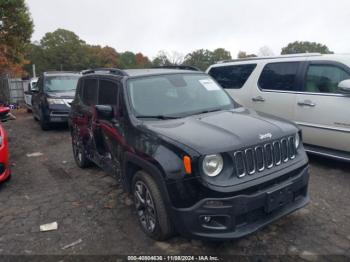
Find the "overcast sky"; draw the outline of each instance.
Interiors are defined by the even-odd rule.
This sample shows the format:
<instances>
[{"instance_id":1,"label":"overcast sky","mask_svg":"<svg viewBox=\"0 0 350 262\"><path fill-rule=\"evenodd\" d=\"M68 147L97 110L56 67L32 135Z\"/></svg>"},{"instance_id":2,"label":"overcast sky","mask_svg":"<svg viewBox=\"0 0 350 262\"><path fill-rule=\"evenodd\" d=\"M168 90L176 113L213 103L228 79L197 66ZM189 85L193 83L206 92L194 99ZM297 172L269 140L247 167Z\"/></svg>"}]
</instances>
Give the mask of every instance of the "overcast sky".
<instances>
[{"instance_id":1,"label":"overcast sky","mask_svg":"<svg viewBox=\"0 0 350 262\"><path fill-rule=\"evenodd\" d=\"M268 46L275 54L279 54L282 47L295 40L304 41L315 41L325 44L333 51L339 53L350 53L350 0L218 0L69 0L26 0L34 21L35 29L32 40L40 40L45 33L61 28L71 30L88 43L112 46L119 52L129 50L135 52L140 52L153 58L159 50L176 51L185 54L196 49L204 48L212 50L219 47L223 47L231 52L234 58L240 50L250 53L258 53L259 47Z\"/></svg>"}]
</instances>

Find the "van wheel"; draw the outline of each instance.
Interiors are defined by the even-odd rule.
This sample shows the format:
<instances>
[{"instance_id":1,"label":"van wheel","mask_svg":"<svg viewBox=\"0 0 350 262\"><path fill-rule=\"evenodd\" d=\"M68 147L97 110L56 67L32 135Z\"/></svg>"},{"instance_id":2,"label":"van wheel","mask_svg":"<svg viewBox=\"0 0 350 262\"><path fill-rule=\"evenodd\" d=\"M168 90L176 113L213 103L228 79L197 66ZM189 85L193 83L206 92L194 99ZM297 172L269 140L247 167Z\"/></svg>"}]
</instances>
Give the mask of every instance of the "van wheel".
<instances>
[{"instance_id":1,"label":"van wheel","mask_svg":"<svg viewBox=\"0 0 350 262\"><path fill-rule=\"evenodd\" d=\"M159 188L154 180L150 175L143 171L138 171L134 177L132 186L136 211L138 218L140 224L144 232L150 237L156 240L165 240L172 236L174 232L172 223L170 219L161 194Z\"/></svg>"},{"instance_id":2,"label":"van wheel","mask_svg":"<svg viewBox=\"0 0 350 262\"><path fill-rule=\"evenodd\" d=\"M84 145L81 139L78 135L76 131L73 130L72 133L72 146L74 158L77 165L81 168L86 168L92 166L92 162L87 158L85 150Z\"/></svg>"}]
</instances>

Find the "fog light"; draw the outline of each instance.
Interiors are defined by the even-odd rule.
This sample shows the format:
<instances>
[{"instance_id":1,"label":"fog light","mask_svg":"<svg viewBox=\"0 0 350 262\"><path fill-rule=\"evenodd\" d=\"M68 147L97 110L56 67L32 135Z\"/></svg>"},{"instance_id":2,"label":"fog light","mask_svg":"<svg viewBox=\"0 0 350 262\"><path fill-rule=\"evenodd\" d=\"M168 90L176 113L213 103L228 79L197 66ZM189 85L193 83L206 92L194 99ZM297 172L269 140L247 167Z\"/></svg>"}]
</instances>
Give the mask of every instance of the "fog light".
<instances>
[{"instance_id":1,"label":"fog light","mask_svg":"<svg viewBox=\"0 0 350 262\"><path fill-rule=\"evenodd\" d=\"M211 217L209 216L205 216L204 215L203 220L205 223L209 223L211 221Z\"/></svg>"}]
</instances>

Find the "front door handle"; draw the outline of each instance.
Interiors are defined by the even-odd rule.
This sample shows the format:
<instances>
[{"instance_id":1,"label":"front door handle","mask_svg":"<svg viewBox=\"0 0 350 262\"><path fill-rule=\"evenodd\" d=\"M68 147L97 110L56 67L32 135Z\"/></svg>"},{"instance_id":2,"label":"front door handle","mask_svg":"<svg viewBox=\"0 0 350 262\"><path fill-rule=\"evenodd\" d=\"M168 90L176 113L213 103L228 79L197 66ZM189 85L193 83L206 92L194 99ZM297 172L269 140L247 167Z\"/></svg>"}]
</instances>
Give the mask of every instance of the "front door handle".
<instances>
[{"instance_id":1,"label":"front door handle","mask_svg":"<svg viewBox=\"0 0 350 262\"><path fill-rule=\"evenodd\" d=\"M309 100L304 100L306 101L300 101L297 103L299 106L303 106L314 107L316 106L316 104Z\"/></svg>"},{"instance_id":2,"label":"front door handle","mask_svg":"<svg viewBox=\"0 0 350 262\"><path fill-rule=\"evenodd\" d=\"M257 102L263 102L266 100L261 96L256 96L258 97L254 97L253 96L252 101Z\"/></svg>"}]
</instances>

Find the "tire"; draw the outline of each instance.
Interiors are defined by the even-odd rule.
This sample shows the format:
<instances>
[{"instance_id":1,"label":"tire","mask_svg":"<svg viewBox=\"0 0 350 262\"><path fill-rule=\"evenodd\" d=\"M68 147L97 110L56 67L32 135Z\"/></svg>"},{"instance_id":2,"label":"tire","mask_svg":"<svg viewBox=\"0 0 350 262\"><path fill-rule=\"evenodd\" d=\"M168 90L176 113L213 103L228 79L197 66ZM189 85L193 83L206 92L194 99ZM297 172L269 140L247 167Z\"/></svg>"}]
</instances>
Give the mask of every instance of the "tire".
<instances>
[{"instance_id":1,"label":"tire","mask_svg":"<svg viewBox=\"0 0 350 262\"><path fill-rule=\"evenodd\" d=\"M93 163L88 158L85 150L84 145L81 138L78 135L76 130L75 132L74 128L71 133L72 135L72 146L74 159L76 163L79 167L83 169L89 167L93 165Z\"/></svg>"},{"instance_id":2,"label":"tire","mask_svg":"<svg viewBox=\"0 0 350 262\"><path fill-rule=\"evenodd\" d=\"M40 117L39 121L41 129L44 131L46 131L50 129L50 124L46 121L45 121L43 112L41 110L40 112Z\"/></svg>"},{"instance_id":3,"label":"tire","mask_svg":"<svg viewBox=\"0 0 350 262\"><path fill-rule=\"evenodd\" d=\"M33 118L37 123L39 121L37 117L36 118L34 111L33 113L32 116L33 114Z\"/></svg>"},{"instance_id":4,"label":"tire","mask_svg":"<svg viewBox=\"0 0 350 262\"><path fill-rule=\"evenodd\" d=\"M154 180L150 175L143 171L139 171L133 176L132 191L134 196L134 200L136 212L140 225L142 229L150 238L160 241L165 240L173 236L174 232L174 228L165 205L163 197L157 184Z\"/></svg>"},{"instance_id":5,"label":"tire","mask_svg":"<svg viewBox=\"0 0 350 262\"><path fill-rule=\"evenodd\" d=\"M12 177L12 173L10 172L9 176L6 178L7 179L2 182L6 183L10 182Z\"/></svg>"}]
</instances>

